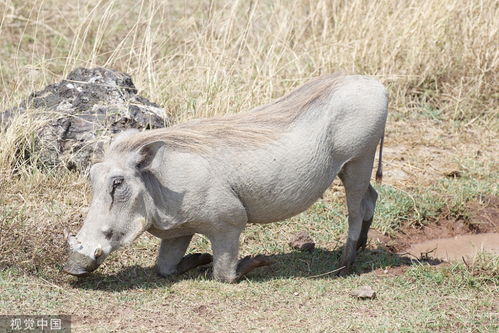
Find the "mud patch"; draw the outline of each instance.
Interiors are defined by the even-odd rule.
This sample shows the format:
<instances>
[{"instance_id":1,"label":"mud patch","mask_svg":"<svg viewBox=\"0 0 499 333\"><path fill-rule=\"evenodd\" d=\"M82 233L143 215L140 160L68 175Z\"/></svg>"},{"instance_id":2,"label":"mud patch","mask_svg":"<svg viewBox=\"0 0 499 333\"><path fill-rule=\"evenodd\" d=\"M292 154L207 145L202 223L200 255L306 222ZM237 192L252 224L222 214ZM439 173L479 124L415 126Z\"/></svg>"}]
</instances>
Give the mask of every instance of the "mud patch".
<instances>
[{"instance_id":1,"label":"mud patch","mask_svg":"<svg viewBox=\"0 0 499 333\"><path fill-rule=\"evenodd\" d=\"M415 257L420 258L425 256L450 261L458 261L463 258L472 259L476 257L480 252L485 252L499 255L499 233L484 233L482 234L473 234L456 236L451 238L436 239L427 241L421 243L413 244L410 248L406 250L406 253Z\"/></svg>"},{"instance_id":2,"label":"mud patch","mask_svg":"<svg viewBox=\"0 0 499 333\"><path fill-rule=\"evenodd\" d=\"M439 259L445 261L455 261L464 258L474 259L479 252L485 251L499 256L499 196L486 196L480 202L474 201L467 204L468 217L449 218L449 214L443 213L434 223L421 227L412 226L404 229L392 237L380 234L374 230L369 233L371 239L382 244L390 251L399 255L421 260L430 259Z\"/></svg>"}]
</instances>

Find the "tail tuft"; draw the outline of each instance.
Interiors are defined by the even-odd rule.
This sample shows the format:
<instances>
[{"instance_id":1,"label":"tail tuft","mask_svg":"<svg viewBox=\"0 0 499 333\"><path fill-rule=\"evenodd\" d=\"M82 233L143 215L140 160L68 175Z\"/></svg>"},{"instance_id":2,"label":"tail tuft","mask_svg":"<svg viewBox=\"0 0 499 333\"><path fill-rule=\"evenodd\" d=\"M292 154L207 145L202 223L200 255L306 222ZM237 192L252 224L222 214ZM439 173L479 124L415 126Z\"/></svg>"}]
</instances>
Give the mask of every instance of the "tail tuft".
<instances>
[{"instance_id":1,"label":"tail tuft","mask_svg":"<svg viewBox=\"0 0 499 333\"><path fill-rule=\"evenodd\" d=\"M382 182L383 174L381 169L379 167L376 173L375 179L377 184L380 185Z\"/></svg>"},{"instance_id":2,"label":"tail tuft","mask_svg":"<svg viewBox=\"0 0 499 333\"><path fill-rule=\"evenodd\" d=\"M384 139L384 131L380 141L380 146L379 153L378 166L375 178L376 180L376 182L379 186L382 182L383 175L382 168L382 155Z\"/></svg>"}]
</instances>

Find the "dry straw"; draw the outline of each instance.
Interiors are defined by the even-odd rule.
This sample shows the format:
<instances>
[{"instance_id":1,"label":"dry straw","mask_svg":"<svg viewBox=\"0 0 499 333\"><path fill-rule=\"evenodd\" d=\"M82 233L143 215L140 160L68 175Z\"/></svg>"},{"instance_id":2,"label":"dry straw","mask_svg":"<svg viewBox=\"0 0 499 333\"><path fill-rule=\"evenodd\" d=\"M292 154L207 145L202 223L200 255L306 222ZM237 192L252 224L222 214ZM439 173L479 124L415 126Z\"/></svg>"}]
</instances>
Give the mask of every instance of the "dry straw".
<instances>
[{"instance_id":1,"label":"dry straw","mask_svg":"<svg viewBox=\"0 0 499 333\"><path fill-rule=\"evenodd\" d=\"M471 120L479 116L488 121L496 116L497 95L499 6L494 0L472 1L409 0L289 1L163 1L93 1L77 2L52 0L40 2L28 1L21 4L5 1L0 3L0 96L4 97L0 109L12 105L31 91L56 80L77 66L105 66L129 72L139 86L151 99L160 103L177 120L239 112L270 101L315 76L339 71L375 75L391 87L392 108L407 115L423 110L441 113L446 119Z\"/></svg>"}]
</instances>

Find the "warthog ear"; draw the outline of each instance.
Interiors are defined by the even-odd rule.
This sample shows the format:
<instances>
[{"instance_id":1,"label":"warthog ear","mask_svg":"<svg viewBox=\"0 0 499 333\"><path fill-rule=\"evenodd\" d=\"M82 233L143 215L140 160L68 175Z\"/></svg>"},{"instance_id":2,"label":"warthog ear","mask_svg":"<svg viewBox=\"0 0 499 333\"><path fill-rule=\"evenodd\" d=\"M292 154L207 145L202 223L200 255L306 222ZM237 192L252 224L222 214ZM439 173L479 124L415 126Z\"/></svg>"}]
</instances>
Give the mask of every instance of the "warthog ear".
<instances>
[{"instance_id":1,"label":"warthog ear","mask_svg":"<svg viewBox=\"0 0 499 333\"><path fill-rule=\"evenodd\" d=\"M110 145L110 150L112 150L121 143L127 138L140 132L136 129L128 129L122 132L121 132L114 137Z\"/></svg>"},{"instance_id":2,"label":"warthog ear","mask_svg":"<svg viewBox=\"0 0 499 333\"><path fill-rule=\"evenodd\" d=\"M138 151L135 160L135 166L140 169L148 167L151 163L155 157L160 148L161 148L165 145L165 141L156 141L143 145Z\"/></svg>"}]
</instances>

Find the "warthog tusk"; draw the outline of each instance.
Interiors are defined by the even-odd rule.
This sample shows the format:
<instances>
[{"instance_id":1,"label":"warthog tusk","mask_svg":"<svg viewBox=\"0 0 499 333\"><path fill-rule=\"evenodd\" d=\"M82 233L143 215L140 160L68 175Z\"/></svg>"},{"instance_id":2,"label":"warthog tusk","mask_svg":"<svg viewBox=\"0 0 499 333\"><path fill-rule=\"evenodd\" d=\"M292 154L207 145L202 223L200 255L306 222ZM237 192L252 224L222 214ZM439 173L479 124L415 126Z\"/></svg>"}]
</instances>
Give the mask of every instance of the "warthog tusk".
<instances>
[{"instance_id":1,"label":"warthog tusk","mask_svg":"<svg viewBox=\"0 0 499 333\"><path fill-rule=\"evenodd\" d=\"M145 218L143 217L138 218L137 220L141 225L142 229L141 227L142 231L146 229L147 225L147 222Z\"/></svg>"},{"instance_id":2,"label":"warthog tusk","mask_svg":"<svg viewBox=\"0 0 499 333\"><path fill-rule=\"evenodd\" d=\"M96 248L96 249L94 253L94 257L97 259L99 257L103 255L103 251L100 245Z\"/></svg>"}]
</instances>

